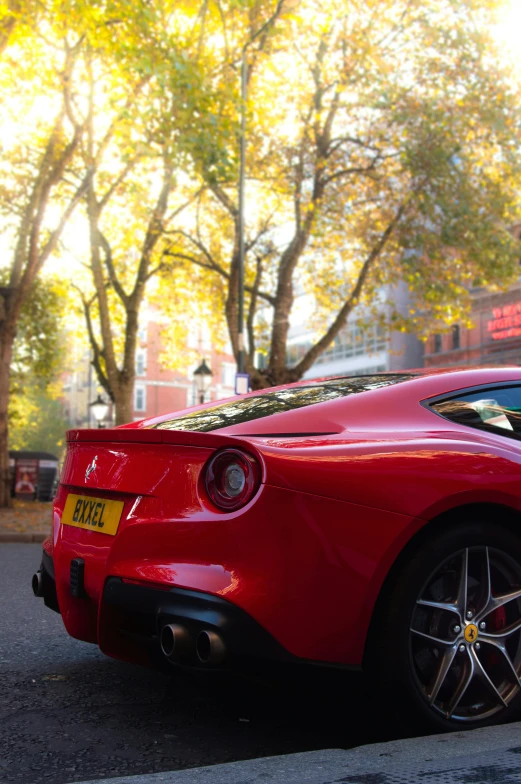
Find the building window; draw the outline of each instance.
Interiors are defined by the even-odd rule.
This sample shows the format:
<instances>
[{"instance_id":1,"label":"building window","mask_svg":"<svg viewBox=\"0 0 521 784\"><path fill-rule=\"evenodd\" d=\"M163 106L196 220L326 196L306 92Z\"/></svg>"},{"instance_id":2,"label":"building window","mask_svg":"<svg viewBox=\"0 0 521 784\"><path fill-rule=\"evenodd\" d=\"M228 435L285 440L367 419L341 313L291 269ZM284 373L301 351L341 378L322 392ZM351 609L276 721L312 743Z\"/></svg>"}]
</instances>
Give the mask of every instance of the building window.
<instances>
[{"instance_id":1,"label":"building window","mask_svg":"<svg viewBox=\"0 0 521 784\"><path fill-rule=\"evenodd\" d=\"M146 375L146 349L141 348L136 350L136 362L135 369L136 375L141 376Z\"/></svg>"},{"instance_id":2,"label":"building window","mask_svg":"<svg viewBox=\"0 0 521 784\"><path fill-rule=\"evenodd\" d=\"M459 349L460 347L460 329L459 325L453 325L452 330L452 343L453 349Z\"/></svg>"},{"instance_id":3,"label":"building window","mask_svg":"<svg viewBox=\"0 0 521 784\"><path fill-rule=\"evenodd\" d=\"M384 326L380 324L375 324L362 328L353 323L347 325L336 337L331 345L316 360L314 364L319 365L324 363L366 355L374 355L385 351L387 347L387 334ZM310 342L294 343L288 347L288 364L293 367L300 361L311 347Z\"/></svg>"},{"instance_id":4,"label":"building window","mask_svg":"<svg viewBox=\"0 0 521 784\"><path fill-rule=\"evenodd\" d=\"M144 412L146 409L146 387L142 385L136 385L134 391L134 410L137 411Z\"/></svg>"},{"instance_id":5,"label":"building window","mask_svg":"<svg viewBox=\"0 0 521 784\"><path fill-rule=\"evenodd\" d=\"M434 345L433 349L434 353L440 353L442 350L442 338L441 334L438 333L434 335Z\"/></svg>"},{"instance_id":6,"label":"building window","mask_svg":"<svg viewBox=\"0 0 521 784\"><path fill-rule=\"evenodd\" d=\"M223 363L221 370L221 382L224 387L230 388L234 389L235 385L236 365L229 363Z\"/></svg>"},{"instance_id":7,"label":"building window","mask_svg":"<svg viewBox=\"0 0 521 784\"><path fill-rule=\"evenodd\" d=\"M260 351L256 353L256 366L258 370L265 370L267 367L268 362L267 361L267 354Z\"/></svg>"}]
</instances>

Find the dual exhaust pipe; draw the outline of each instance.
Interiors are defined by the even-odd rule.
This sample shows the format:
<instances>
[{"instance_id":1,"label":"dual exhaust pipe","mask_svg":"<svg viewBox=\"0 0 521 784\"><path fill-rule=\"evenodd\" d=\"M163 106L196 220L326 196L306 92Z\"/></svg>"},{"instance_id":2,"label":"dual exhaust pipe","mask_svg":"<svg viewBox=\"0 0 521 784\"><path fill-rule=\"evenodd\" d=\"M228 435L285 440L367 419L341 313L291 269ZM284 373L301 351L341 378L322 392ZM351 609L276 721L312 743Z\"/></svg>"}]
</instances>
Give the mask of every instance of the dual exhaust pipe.
<instances>
[{"instance_id":1,"label":"dual exhaust pipe","mask_svg":"<svg viewBox=\"0 0 521 784\"><path fill-rule=\"evenodd\" d=\"M176 662L187 656L192 656L194 652L199 662L204 665L218 665L224 661L226 654L226 647L220 635L216 632L209 630L202 630L194 641L192 634L184 627L178 624L168 624L162 627L160 635L160 642L162 653L169 661Z\"/></svg>"},{"instance_id":2,"label":"dual exhaust pipe","mask_svg":"<svg viewBox=\"0 0 521 784\"><path fill-rule=\"evenodd\" d=\"M194 641L192 634L184 627L178 624L167 624L162 627L160 635L160 642L162 653L169 661L177 662L186 657L192 656L194 652L201 665L217 665L222 663L226 656L226 649L223 639L218 633L211 630L201 630ZM44 577L40 570L33 575L31 583L33 594L37 597L45 597Z\"/></svg>"},{"instance_id":3,"label":"dual exhaust pipe","mask_svg":"<svg viewBox=\"0 0 521 784\"><path fill-rule=\"evenodd\" d=\"M59 606L56 593L55 581L49 576L43 568L34 573L31 579L31 586L34 596L41 598L43 598L45 605L56 612L60 612Z\"/></svg>"},{"instance_id":4,"label":"dual exhaust pipe","mask_svg":"<svg viewBox=\"0 0 521 784\"><path fill-rule=\"evenodd\" d=\"M44 589L43 576L40 570L33 575L31 582L31 586L33 591L34 596L39 597L44 597Z\"/></svg>"}]
</instances>

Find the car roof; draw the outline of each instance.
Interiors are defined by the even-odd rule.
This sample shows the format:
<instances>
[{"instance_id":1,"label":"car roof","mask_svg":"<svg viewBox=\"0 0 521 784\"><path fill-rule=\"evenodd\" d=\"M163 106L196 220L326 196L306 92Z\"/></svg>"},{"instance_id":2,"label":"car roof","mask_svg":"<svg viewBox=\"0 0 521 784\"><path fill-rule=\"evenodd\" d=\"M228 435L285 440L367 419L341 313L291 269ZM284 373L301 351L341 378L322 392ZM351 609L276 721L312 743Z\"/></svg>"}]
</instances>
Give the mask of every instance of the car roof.
<instances>
[{"instance_id":1,"label":"car roof","mask_svg":"<svg viewBox=\"0 0 521 784\"><path fill-rule=\"evenodd\" d=\"M389 420L406 422L420 416L420 401L471 387L513 381L521 381L521 368L517 367L489 367L418 369L386 372L367 376L337 376L314 379L305 379L291 384L268 388L243 395L216 401L135 423L129 427L175 430L199 430L227 435L249 435L288 434L311 435L338 433L354 427L384 427ZM301 390L344 384L355 381L363 391L338 396L328 400L301 404L287 410L278 410L250 417L231 417L229 424L222 421L214 426L211 418L227 408L232 413L239 408L248 408L248 401L252 399L252 406L269 398L289 398L292 390L298 395ZM364 380L380 379L383 383L364 390Z\"/></svg>"}]
</instances>

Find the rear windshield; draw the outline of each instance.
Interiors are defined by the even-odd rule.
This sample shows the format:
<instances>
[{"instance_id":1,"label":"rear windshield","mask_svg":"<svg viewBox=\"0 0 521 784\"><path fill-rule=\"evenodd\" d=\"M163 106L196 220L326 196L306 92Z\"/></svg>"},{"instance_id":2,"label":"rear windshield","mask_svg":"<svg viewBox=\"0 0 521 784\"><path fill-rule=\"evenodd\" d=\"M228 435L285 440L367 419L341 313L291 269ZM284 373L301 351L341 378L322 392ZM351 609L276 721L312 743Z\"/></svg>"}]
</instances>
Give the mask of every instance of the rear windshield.
<instances>
[{"instance_id":1,"label":"rear windshield","mask_svg":"<svg viewBox=\"0 0 521 784\"><path fill-rule=\"evenodd\" d=\"M412 374L391 374L387 375L364 376L344 378L336 378L321 382L270 392L264 392L246 397L239 397L230 402L220 404L161 422L149 427L160 429L207 432L243 423L339 398L388 386L410 379Z\"/></svg>"}]
</instances>

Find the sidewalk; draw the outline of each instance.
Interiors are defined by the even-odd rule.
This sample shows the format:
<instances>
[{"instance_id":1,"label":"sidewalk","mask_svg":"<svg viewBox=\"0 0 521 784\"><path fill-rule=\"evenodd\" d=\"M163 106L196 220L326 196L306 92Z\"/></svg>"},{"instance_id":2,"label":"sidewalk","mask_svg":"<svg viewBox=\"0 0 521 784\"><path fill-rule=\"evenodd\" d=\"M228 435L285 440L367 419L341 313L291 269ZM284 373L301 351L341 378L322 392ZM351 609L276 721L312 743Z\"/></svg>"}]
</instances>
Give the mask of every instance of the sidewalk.
<instances>
[{"instance_id":1,"label":"sidewalk","mask_svg":"<svg viewBox=\"0 0 521 784\"><path fill-rule=\"evenodd\" d=\"M419 782L430 784L521 784L521 721L510 725L368 745L349 750L334 749L266 758L214 766L153 774L98 780L81 784L415 784Z\"/></svg>"},{"instance_id":2,"label":"sidewalk","mask_svg":"<svg viewBox=\"0 0 521 784\"><path fill-rule=\"evenodd\" d=\"M52 502L24 501L14 499L12 509L0 509L0 543L17 542L41 542L49 535L51 526Z\"/></svg>"}]
</instances>

